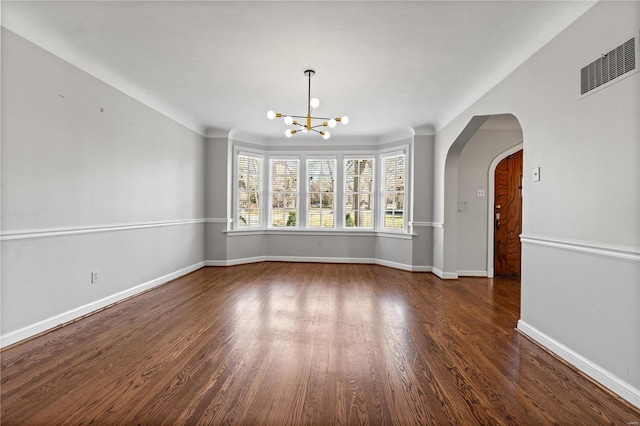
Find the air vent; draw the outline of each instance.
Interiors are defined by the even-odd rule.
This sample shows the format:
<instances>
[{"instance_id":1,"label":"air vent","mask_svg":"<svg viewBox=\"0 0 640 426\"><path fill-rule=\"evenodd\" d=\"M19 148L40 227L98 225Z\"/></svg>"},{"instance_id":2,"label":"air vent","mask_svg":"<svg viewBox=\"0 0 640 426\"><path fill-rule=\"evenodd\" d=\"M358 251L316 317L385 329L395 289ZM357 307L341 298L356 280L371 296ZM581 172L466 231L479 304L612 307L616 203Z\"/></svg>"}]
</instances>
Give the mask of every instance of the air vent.
<instances>
[{"instance_id":1,"label":"air vent","mask_svg":"<svg viewBox=\"0 0 640 426\"><path fill-rule=\"evenodd\" d=\"M581 69L580 88L582 96L602 86L611 81L636 69L636 38L634 37L607 53L601 55L601 57Z\"/></svg>"}]
</instances>

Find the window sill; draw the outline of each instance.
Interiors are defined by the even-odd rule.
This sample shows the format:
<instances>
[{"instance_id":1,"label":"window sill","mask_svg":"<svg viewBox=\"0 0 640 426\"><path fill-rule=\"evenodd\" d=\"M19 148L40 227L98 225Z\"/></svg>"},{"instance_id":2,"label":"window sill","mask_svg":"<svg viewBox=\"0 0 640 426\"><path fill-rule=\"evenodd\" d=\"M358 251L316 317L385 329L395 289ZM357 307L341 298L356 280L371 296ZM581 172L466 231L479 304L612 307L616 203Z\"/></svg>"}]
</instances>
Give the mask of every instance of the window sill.
<instances>
[{"instance_id":1,"label":"window sill","mask_svg":"<svg viewBox=\"0 0 640 426\"><path fill-rule=\"evenodd\" d=\"M240 236L261 235L285 235L308 236L347 236L370 237L377 237L401 239L411 239L418 234L399 232L368 230L355 229L351 230L321 229L281 229L271 228L267 229L257 228L252 229L232 230L224 230L223 233L230 237Z\"/></svg>"}]
</instances>

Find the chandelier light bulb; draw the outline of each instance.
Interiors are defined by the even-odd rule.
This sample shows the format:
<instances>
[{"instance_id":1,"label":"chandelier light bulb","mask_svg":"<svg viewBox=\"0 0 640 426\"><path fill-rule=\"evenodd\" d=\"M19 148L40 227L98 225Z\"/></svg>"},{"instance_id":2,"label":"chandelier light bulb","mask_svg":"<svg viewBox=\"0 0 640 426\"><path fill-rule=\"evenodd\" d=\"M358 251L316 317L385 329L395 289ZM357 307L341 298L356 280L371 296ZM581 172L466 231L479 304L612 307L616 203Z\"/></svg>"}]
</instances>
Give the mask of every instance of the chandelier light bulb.
<instances>
[{"instance_id":1,"label":"chandelier light bulb","mask_svg":"<svg viewBox=\"0 0 640 426\"><path fill-rule=\"evenodd\" d=\"M332 128L334 128L336 126L337 122L335 119L332 119L328 121L328 126Z\"/></svg>"},{"instance_id":2,"label":"chandelier light bulb","mask_svg":"<svg viewBox=\"0 0 640 426\"><path fill-rule=\"evenodd\" d=\"M319 107L320 102L318 98L312 98L310 102L310 103L311 108L315 108L314 109Z\"/></svg>"},{"instance_id":3,"label":"chandelier light bulb","mask_svg":"<svg viewBox=\"0 0 640 426\"><path fill-rule=\"evenodd\" d=\"M293 118L290 116L288 116L284 118L284 123L287 125L291 125L293 122Z\"/></svg>"},{"instance_id":4,"label":"chandelier light bulb","mask_svg":"<svg viewBox=\"0 0 640 426\"><path fill-rule=\"evenodd\" d=\"M291 129L287 129L285 132L285 136L289 138L292 137L293 133Z\"/></svg>"},{"instance_id":5,"label":"chandelier light bulb","mask_svg":"<svg viewBox=\"0 0 640 426\"><path fill-rule=\"evenodd\" d=\"M271 110L267 112L267 118L271 120L272 120L276 117L276 113L273 111Z\"/></svg>"},{"instance_id":6,"label":"chandelier light bulb","mask_svg":"<svg viewBox=\"0 0 640 426\"><path fill-rule=\"evenodd\" d=\"M321 132L323 139L329 139L331 135L330 134L328 131L324 131L326 132Z\"/></svg>"},{"instance_id":7,"label":"chandelier light bulb","mask_svg":"<svg viewBox=\"0 0 640 426\"><path fill-rule=\"evenodd\" d=\"M347 125L349 122L349 118L347 116L343 116L340 121L343 125Z\"/></svg>"}]
</instances>

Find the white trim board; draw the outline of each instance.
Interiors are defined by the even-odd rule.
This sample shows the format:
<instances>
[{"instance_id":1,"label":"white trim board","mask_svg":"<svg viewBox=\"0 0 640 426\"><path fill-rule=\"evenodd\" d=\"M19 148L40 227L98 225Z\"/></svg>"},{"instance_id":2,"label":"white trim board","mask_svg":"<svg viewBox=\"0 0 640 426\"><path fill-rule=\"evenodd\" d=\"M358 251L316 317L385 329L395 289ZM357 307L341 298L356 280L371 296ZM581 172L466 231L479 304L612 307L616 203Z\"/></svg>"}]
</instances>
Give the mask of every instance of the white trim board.
<instances>
[{"instance_id":1,"label":"white trim board","mask_svg":"<svg viewBox=\"0 0 640 426\"><path fill-rule=\"evenodd\" d=\"M517 324L517 330L549 350L593 379L640 409L640 390L627 383L608 371L559 342L522 320L519 320Z\"/></svg>"},{"instance_id":2,"label":"white trim board","mask_svg":"<svg viewBox=\"0 0 640 426\"><path fill-rule=\"evenodd\" d=\"M232 218L226 219L228 218L206 218L203 220L207 223L232 223L233 221L233 219Z\"/></svg>"},{"instance_id":3,"label":"white trim board","mask_svg":"<svg viewBox=\"0 0 640 426\"><path fill-rule=\"evenodd\" d=\"M199 262L192 265L141 284L106 297L72 309L68 311L27 326L0 336L0 349L5 347L35 336L91 314L148 290L190 273L205 266L205 262Z\"/></svg>"},{"instance_id":4,"label":"white trim board","mask_svg":"<svg viewBox=\"0 0 640 426\"><path fill-rule=\"evenodd\" d=\"M383 231L367 230L362 230L332 229L322 230L307 228L286 229L272 228L256 228L245 228L238 230L229 230L221 231L228 237L237 237L259 235L316 236L334 236L365 237L390 238L399 239L410 240L418 234Z\"/></svg>"},{"instance_id":5,"label":"white trim board","mask_svg":"<svg viewBox=\"0 0 640 426\"><path fill-rule=\"evenodd\" d=\"M575 241L551 238L547 237L521 234L520 238L522 243L526 244L550 247L569 251L585 253L627 261L640 262L640 249L636 248L603 245L595 242Z\"/></svg>"},{"instance_id":6,"label":"white trim board","mask_svg":"<svg viewBox=\"0 0 640 426\"><path fill-rule=\"evenodd\" d=\"M459 278L457 273L448 272L444 272L437 268L433 267L432 268L432 272L437 276L442 279L457 279Z\"/></svg>"},{"instance_id":7,"label":"white trim board","mask_svg":"<svg viewBox=\"0 0 640 426\"><path fill-rule=\"evenodd\" d=\"M456 272L459 278L460 277L488 277L488 275L487 271L477 270L457 270Z\"/></svg>"},{"instance_id":8,"label":"white trim board","mask_svg":"<svg viewBox=\"0 0 640 426\"><path fill-rule=\"evenodd\" d=\"M256 263L268 261L267 256L256 256L258 257L236 259L228 260L205 260L204 264L206 266L223 267L239 265L252 263Z\"/></svg>"},{"instance_id":9,"label":"white trim board","mask_svg":"<svg viewBox=\"0 0 640 426\"><path fill-rule=\"evenodd\" d=\"M261 262L291 262L314 263L357 264L374 264L407 271L412 272L432 272L432 267L423 265L416 266L374 258L354 258L332 257L313 257L291 256L259 256L255 257L226 260L207 260L204 262L205 266L215 266L222 267Z\"/></svg>"},{"instance_id":10,"label":"white trim board","mask_svg":"<svg viewBox=\"0 0 640 426\"><path fill-rule=\"evenodd\" d=\"M413 272L413 267L410 265L395 262L379 259L375 259L375 264L378 265L392 268L406 271Z\"/></svg>"},{"instance_id":11,"label":"white trim board","mask_svg":"<svg viewBox=\"0 0 640 426\"><path fill-rule=\"evenodd\" d=\"M411 222L411 224L410 225L414 227L437 227L442 225L443 224L432 222Z\"/></svg>"},{"instance_id":12,"label":"white trim board","mask_svg":"<svg viewBox=\"0 0 640 426\"><path fill-rule=\"evenodd\" d=\"M146 222L123 224L67 227L45 228L26 230L7 231L0 234L0 241L8 241L38 238L45 238L74 235L129 230L152 228L158 227L177 226L192 224L204 223L206 219L190 219L186 220Z\"/></svg>"}]
</instances>

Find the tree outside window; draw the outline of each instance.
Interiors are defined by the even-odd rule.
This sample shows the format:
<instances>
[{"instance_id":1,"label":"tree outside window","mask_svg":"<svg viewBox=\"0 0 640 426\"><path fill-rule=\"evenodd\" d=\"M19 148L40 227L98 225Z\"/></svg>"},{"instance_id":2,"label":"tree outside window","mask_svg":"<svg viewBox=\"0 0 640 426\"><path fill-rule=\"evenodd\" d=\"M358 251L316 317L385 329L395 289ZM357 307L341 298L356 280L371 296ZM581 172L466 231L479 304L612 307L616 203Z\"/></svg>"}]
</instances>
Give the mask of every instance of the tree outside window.
<instances>
[{"instance_id":1,"label":"tree outside window","mask_svg":"<svg viewBox=\"0 0 640 426\"><path fill-rule=\"evenodd\" d=\"M238 155L237 159L238 193L237 191L238 201L238 228L249 227L260 227L260 202L262 159L260 158L243 155Z\"/></svg>"},{"instance_id":2,"label":"tree outside window","mask_svg":"<svg viewBox=\"0 0 640 426\"><path fill-rule=\"evenodd\" d=\"M373 182L374 170L373 159L349 159L345 161L345 226L373 229Z\"/></svg>"},{"instance_id":3,"label":"tree outside window","mask_svg":"<svg viewBox=\"0 0 640 426\"><path fill-rule=\"evenodd\" d=\"M335 207L334 203L335 197L335 179L336 159L311 159L307 161L307 198L307 227L314 228L333 228L335 225Z\"/></svg>"},{"instance_id":4,"label":"tree outside window","mask_svg":"<svg viewBox=\"0 0 640 426\"><path fill-rule=\"evenodd\" d=\"M271 197L272 201L271 210L271 225L274 227L282 227L284 226L293 227L297 226L298 186L299 160L295 159L281 160L275 159L271 161Z\"/></svg>"},{"instance_id":5,"label":"tree outside window","mask_svg":"<svg viewBox=\"0 0 640 426\"><path fill-rule=\"evenodd\" d=\"M384 229L397 230L404 230L404 207L405 185L405 157L403 154L382 158L383 167L384 183L383 189L384 209L384 218L383 225Z\"/></svg>"}]
</instances>

